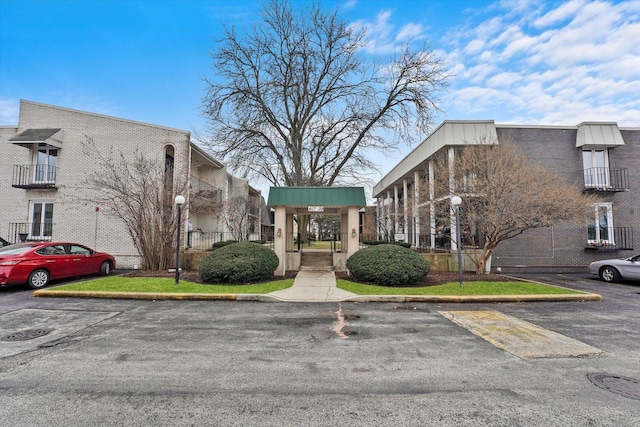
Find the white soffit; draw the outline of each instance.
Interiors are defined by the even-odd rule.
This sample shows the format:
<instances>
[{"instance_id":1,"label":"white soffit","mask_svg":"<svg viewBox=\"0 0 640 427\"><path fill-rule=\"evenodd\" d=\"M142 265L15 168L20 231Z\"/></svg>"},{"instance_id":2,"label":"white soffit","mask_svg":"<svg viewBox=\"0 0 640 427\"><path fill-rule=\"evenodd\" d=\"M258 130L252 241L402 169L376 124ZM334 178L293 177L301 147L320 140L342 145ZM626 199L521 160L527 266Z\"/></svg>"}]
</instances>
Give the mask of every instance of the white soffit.
<instances>
[{"instance_id":1,"label":"white soffit","mask_svg":"<svg viewBox=\"0 0 640 427\"><path fill-rule=\"evenodd\" d=\"M620 131L616 123L591 123L585 122L578 125L576 141L576 147L612 147L625 145Z\"/></svg>"},{"instance_id":2,"label":"white soffit","mask_svg":"<svg viewBox=\"0 0 640 427\"><path fill-rule=\"evenodd\" d=\"M373 196L375 197L393 185L400 183L403 177L410 175L415 171L425 169L423 163L441 149L446 146L470 144L491 144L497 142L496 126L494 120L460 121L447 120L442 123L421 143L402 160L379 182L373 188Z\"/></svg>"}]
</instances>

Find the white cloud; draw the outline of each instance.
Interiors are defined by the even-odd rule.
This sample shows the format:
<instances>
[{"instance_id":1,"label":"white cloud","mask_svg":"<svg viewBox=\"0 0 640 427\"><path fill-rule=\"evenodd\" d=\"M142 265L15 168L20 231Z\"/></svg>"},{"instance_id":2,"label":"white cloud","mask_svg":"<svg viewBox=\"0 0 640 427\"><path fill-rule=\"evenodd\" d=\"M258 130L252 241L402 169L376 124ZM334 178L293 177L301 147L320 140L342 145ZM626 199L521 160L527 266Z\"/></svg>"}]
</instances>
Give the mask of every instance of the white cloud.
<instances>
[{"instance_id":1,"label":"white cloud","mask_svg":"<svg viewBox=\"0 0 640 427\"><path fill-rule=\"evenodd\" d=\"M350 26L355 29L365 29L367 36L367 43L364 49L367 53L374 54L391 54L395 53L405 44L417 40L425 39L425 28L420 24L411 22L403 24L398 31L392 21L392 12L389 10L382 10L376 16L375 21L360 20L353 22Z\"/></svg>"},{"instance_id":2,"label":"white cloud","mask_svg":"<svg viewBox=\"0 0 640 427\"><path fill-rule=\"evenodd\" d=\"M394 39L399 42L404 42L418 38L422 37L424 30L422 26L418 24L409 23L409 24L403 26L398 34Z\"/></svg>"},{"instance_id":3,"label":"white cloud","mask_svg":"<svg viewBox=\"0 0 640 427\"><path fill-rule=\"evenodd\" d=\"M19 118L19 99L0 99L0 125L17 125Z\"/></svg>"},{"instance_id":4,"label":"white cloud","mask_svg":"<svg viewBox=\"0 0 640 427\"><path fill-rule=\"evenodd\" d=\"M457 30L458 38L449 37L443 41L452 49L447 55L451 68L457 70L449 96L442 100L455 102L452 106L466 114L472 111L493 111L497 119L513 122L513 118L527 118L531 123L566 124L588 120L612 120L624 125L640 126L640 99L637 95L640 91L640 17L640 1L622 2L576 0L553 6L535 1L519 2L504 1L496 5L502 8L501 18L492 17L474 26L469 25Z\"/></svg>"},{"instance_id":5,"label":"white cloud","mask_svg":"<svg viewBox=\"0 0 640 427\"><path fill-rule=\"evenodd\" d=\"M563 5L556 9L551 10L541 17L534 21L533 25L537 28L543 28L555 24L559 22L567 19L571 16L575 14L578 10L584 6L586 0L575 0L567 3Z\"/></svg>"}]
</instances>

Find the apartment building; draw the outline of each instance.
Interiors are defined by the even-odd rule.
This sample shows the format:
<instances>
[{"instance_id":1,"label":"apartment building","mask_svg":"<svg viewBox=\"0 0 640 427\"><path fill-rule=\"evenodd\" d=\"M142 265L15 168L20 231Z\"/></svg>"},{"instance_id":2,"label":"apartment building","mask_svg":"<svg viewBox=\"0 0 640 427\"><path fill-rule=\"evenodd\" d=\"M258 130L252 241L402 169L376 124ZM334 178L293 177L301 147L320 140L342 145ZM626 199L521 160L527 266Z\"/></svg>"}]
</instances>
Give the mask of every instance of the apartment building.
<instances>
[{"instance_id":1,"label":"apartment building","mask_svg":"<svg viewBox=\"0 0 640 427\"><path fill-rule=\"evenodd\" d=\"M184 207L184 234L190 238L182 241L184 246L210 245L213 240L225 238L230 231L227 224L221 218L221 212L226 201L238 196L256 199L255 208L247 211L246 230L260 235L263 199L260 192L251 187L246 179L237 178L230 174L223 163L215 159L191 140L190 132L125 119L22 100L17 126L0 126L0 200L0 236L13 243L26 240L57 240L81 242L99 250L113 253L120 267L135 267L140 265L140 258L124 223L119 219L108 215L104 209L87 201L92 197L86 184L91 176L100 173L100 155L125 161L139 155L163 164L173 190L182 194L188 200Z\"/></svg>"},{"instance_id":2,"label":"apartment building","mask_svg":"<svg viewBox=\"0 0 640 427\"><path fill-rule=\"evenodd\" d=\"M639 250L640 228L640 127L620 127L615 123L586 122L573 126L553 126L497 124L490 120L476 121L445 121L373 187L373 196L377 201L377 215L384 230L378 230L379 235L390 229L396 238L410 242L414 248L430 251L456 251L455 226L453 215L445 228L448 232L443 240L441 229L432 213L422 218L418 210L412 207L441 203L449 204L456 190L451 188L447 200L436 200L430 196L429 189L421 189L420 185L433 173L433 162L436 156L445 155L449 160L450 174L454 173L455 148L488 140L498 143L508 141L514 144L531 160L548 168L569 183L579 183L585 193L595 193L600 201L593 208L593 218L581 226L569 222L556 224L551 227L532 229L499 245L492 258L491 267L492 271L584 271L590 262L598 259L630 256Z\"/></svg>"}]
</instances>

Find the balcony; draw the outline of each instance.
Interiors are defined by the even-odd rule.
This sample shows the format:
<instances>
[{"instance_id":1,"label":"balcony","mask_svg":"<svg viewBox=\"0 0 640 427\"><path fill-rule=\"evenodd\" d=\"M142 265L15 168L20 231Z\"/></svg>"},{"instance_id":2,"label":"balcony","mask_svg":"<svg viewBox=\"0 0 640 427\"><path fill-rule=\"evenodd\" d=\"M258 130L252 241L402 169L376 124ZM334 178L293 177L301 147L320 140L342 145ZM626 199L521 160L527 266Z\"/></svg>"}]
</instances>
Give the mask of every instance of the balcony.
<instances>
[{"instance_id":1,"label":"balcony","mask_svg":"<svg viewBox=\"0 0 640 427\"><path fill-rule=\"evenodd\" d=\"M584 184L584 192L620 192L629 191L629 182L628 169L626 168L615 169L602 167L596 167L583 170Z\"/></svg>"},{"instance_id":2,"label":"balcony","mask_svg":"<svg viewBox=\"0 0 640 427\"><path fill-rule=\"evenodd\" d=\"M44 223L9 223L9 234L7 237L11 243L17 243L31 241L52 241L53 223L45 221Z\"/></svg>"},{"instance_id":3,"label":"balcony","mask_svg":"<svg viewBox=\"0 0 640 427\"><path fill-rule=\"evenodd\" d=\"M587 234L587 245L584 250L610 251L625 250L634 250L633 233L633 227L601 227L597 229L589 226Z\"/></svg>"},{"instance_id":4,"label":"balcony","mask_svg":"<svg viewBox=\"0 0 640 427\"><path fill-rule=\"evenodd\" d=\"M56 189L56 183L57 167L53 166L38 164L33 164L31 165L14 165L13 170L13 174L12 187L26 189Z\"/></svg>"}]
</instances>

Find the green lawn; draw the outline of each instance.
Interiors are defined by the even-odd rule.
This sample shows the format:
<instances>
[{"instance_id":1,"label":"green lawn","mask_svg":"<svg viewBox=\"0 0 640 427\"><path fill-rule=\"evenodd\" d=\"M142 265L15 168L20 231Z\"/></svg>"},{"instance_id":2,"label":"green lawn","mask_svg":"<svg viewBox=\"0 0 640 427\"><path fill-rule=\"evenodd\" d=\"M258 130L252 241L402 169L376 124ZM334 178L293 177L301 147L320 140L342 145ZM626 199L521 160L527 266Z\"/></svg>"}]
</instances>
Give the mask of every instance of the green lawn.
<instances>
[{"instance_id":1,"label":"green lawn","mask_svg":"<svg viewBox=\"0 0 640 427\"><path fill-rule=\"evenodd\" d=\"M112 276L50 288L49 290L107 292L185 293L238 294L265 294L293 286L293 278L255 284L241 285L214 285L202 284L181 280L177 286L172 278ZM363 284L342 279L337 279L337 287L361 295L451 295L455 296L472 295L523 295L564 294L579 294L582 292L527 282L497 282L475 281L465 282L462 290L457 282L442 285L425 287L387 287Z\"/></svg>"},{"instance_id":2,"label":"green lawn","mask_svg":"<svg viewBox=\"0 0 640 427\"><path fill-rule=\"evenodd\" d=\"M172 278L136 277L113 276L55 287L49 290L80 291L125 292L173 293L199 293L232 294L263 294L287 288L293 286L293 279L287 279L255 284L241 285L216 285L202 284L181 280L177 286Z\"/></svg>"},{"instance_id":3,"label":"green lawn","mask_svg":"<svg viewBox=\"0 0 640 427\"><path fill-rule=\"evenodd\" d=\"M337 286L338 288L361 295L451 295L455 296L474 295L522 295L555 294L579 294L582 292L527 282L491 282L479 281L465 282L461 289L458 282L449 283L442 285L423 287L390 287L370 285L363 284L341 279L337 279Z\"/></svg>"}]
</instances>

